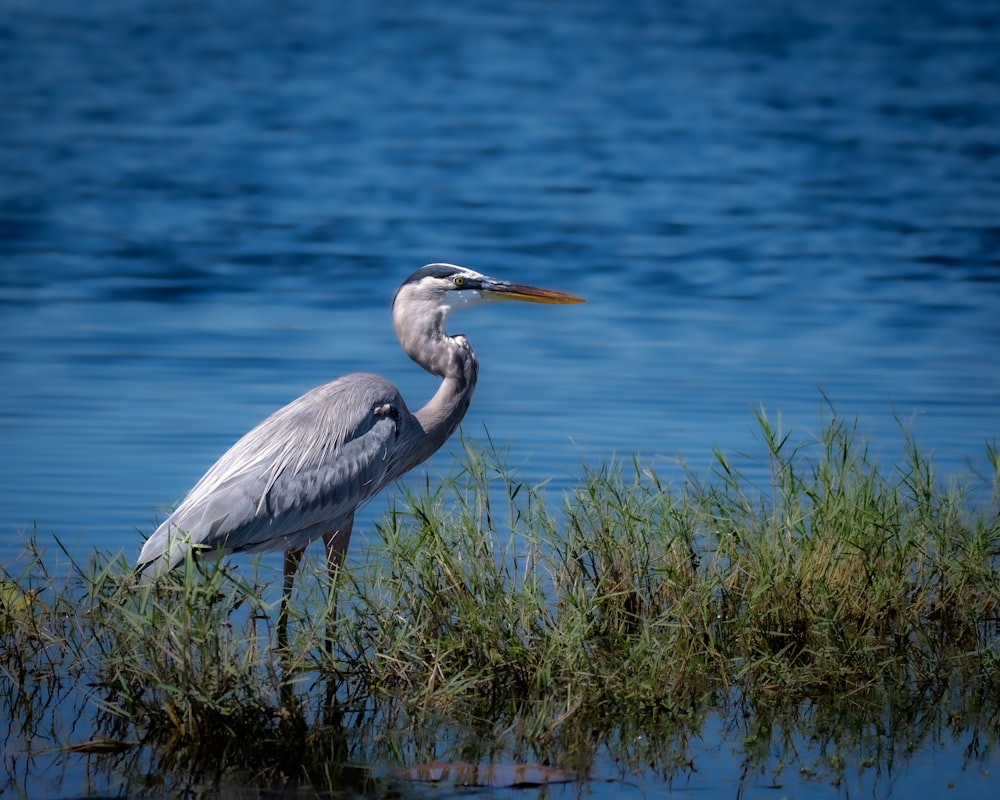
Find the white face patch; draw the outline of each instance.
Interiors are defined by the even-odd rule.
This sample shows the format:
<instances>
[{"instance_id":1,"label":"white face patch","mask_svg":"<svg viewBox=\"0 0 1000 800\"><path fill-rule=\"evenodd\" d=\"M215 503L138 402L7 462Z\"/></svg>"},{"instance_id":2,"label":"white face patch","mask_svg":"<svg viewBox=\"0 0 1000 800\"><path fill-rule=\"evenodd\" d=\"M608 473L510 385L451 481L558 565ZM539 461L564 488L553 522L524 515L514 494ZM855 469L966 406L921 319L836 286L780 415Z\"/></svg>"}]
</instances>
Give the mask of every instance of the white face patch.
<instances>
[{"instance_id":1,"label":"white face patch","mask_svg":"<svg viewBox=\"0 0 1000 800\"><path fill-rule=\"evenodd\" d=\"M486 300L478 289L459 289L451 288L444 293L443 304L450 311L457 309L471 307L486 302Z\"/></svg>"}]
</instances>

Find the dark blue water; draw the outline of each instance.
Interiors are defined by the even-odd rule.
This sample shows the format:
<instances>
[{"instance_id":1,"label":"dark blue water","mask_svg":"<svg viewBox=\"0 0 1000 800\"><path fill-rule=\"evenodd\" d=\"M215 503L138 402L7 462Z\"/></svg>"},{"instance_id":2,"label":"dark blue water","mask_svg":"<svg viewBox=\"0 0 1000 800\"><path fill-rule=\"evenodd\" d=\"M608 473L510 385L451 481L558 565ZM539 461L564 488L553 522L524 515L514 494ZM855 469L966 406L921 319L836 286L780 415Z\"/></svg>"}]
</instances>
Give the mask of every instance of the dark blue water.
<instances>
[{"instance_id":1,"label":"dark blue water","mask_svg":"<svg viewBox=\"0 0 1000 800\"><path fill-rule=\"evenodd\" d=\"M944 474L967 478L986 469L984 441L1000 437L1000 6L976 0L904 3L701 0L666 2L343 3L116 0L3 0L0 29L0 553L6 559L33 524L75 547L136 552L162 506L175 502L232 442L267 414L318 383L355 369L376 371L396 382L415 408L431 395L436 383L405 358L392 335L387 306L399 281L424 262L447 261L584 296L588 305L561 308L505 304L452 317L451 331L467 333L484 366L464 432L510 445L510 463L526 478L565 488L580 475L580 464L639 453L669 473L675 457L705 472L715 445L728 452L757 452L752 409L761 406L806 439L819 428L826 393L840 414L857 415L887 468L899 458L901 419ZM453 445L428 462L431 475L451 470ZM356 540L389 502L372 503Z\"/></svg>"}]
</instances>

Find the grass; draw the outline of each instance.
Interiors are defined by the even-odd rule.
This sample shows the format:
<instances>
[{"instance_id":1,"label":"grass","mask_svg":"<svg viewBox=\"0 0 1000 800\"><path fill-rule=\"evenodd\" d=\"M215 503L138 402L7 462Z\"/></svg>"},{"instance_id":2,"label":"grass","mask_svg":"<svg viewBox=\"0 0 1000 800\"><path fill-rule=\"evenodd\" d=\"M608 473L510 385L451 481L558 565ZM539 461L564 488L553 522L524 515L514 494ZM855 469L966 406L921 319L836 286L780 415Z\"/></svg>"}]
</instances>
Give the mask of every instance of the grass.
<instances>
[{"instance_id":1,"label":"grass","mask_svg":"<svg viewBox=\"0 0 1000 800\"><path fill-rule=\"evenodd\" d=\"M707 479L673 469L670 482L638 460L585 469L577 488L560 498L522 482L507 468L504 450L465 441L454 475L406 495L381 521L375 543L328 590L320 563L299 581L288 647L274 646L280 576L223 563L190 563L153 586L135 586L125 562L97 552L84 562L40 551L37 537L27 540L22 558L5 568L0 595L0 704L13 722L9 740L91 745L110 770L145 776L138 785L237 779L333 788L369 777L351 764L412 763L442 754L474 762L499 756L556 764L585 773L601 748L624 764L645 764L667 776L687 768L686 744L713 714L741 736L748 761L771 752L778 729L823 741L828 776L844 766L841 754L880 728L902 726L909 741L973 726L982 746L995 746L1000 695L997 625L1000 617L1000 449L986 446L992 472L974 487L938 479L931 462L905 434L903 460L887 469L877 464L853 420L831 417L815 441L803 442L760 413L756 416L768 479L754 484L720 451ZM41 727L71 707L84 721L62 733L42 732ZM332 651L323 637L334 617Z\"/></svg>"}]
</instances>

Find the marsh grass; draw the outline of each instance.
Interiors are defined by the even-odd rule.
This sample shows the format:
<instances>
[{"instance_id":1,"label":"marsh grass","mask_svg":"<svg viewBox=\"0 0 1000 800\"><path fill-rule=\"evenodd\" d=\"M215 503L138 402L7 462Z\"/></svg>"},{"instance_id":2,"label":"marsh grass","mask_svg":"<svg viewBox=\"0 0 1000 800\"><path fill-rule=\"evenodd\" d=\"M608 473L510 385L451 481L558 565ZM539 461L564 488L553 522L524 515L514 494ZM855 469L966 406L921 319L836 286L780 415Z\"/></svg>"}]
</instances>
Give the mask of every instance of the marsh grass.
<instances>
[{"instance_id":1,"label":"marsh grass","mask_svg":"<svg viewBox=\"0 0 1000 800\"><path fill-rule=\"evenodd\" d=\"M712 713L740 732L749 764L758 746L767 752L776 721L839 752L848 738L906 723L911 741L918 721L975 729L978 743L992 746L997 736L1000 584L1000 450L986 446L992 473L972 487L938 479L929 460L904 433L902 458L887 468L878 464L853 421L831 416L811 442L793 436L761 412L756 416L763 451L749 480L729 456L717 451L713 473L702 479L670 464L670 481L637 460L584 469L578 487L559 498L517 479L502 448L465 441L452 476L407 493L380 522L375 542L328 587L323 565L308 560L298 585L288 647L274 645L280 576L227 561L192 562L151 586L136 586L125 560L96 553L81 564L59 549L60 571L32 537L18 562L5 568L0 596L0 702L13 721L10 736L22 740L117 742L115 770L146 753L156 753L155 779L232 778L334 787L357 775L349 764L412 762L446 753L469 762L504 754L585 771L601 747L623 764L644 763L668 775L686 766L686 743ZM71 695L90 725L41 736L39 728Z\"/></svg>"}]
</instances>

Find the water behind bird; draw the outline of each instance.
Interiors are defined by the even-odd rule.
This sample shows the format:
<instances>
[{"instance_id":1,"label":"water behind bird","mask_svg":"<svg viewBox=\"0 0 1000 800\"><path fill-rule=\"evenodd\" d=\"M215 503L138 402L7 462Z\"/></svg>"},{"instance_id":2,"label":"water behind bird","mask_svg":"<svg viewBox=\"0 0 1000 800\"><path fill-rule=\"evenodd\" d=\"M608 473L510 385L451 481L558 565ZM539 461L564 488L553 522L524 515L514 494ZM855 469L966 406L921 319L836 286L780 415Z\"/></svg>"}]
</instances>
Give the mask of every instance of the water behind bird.
<instances>
[{"instance_id":1,"label":"water behind bird","mask_svg":"<svg viewBox=\"0 0 1000 800\"><path fill-rule=\"evenodd\" d=\"M510 446L510 466L557 492L578 480L581 464L638 453L678 481L689 468L706 475L716 446L735 455L755 449L752 409L760 405L807 441L823 413L856 414L889 465L899 454L901 421L928 450L943 475L986 473L983 442L1000 436L1000 149L1000 62L995 11L970 1L871 8L863 2L797 9L700 1L651 7L586 2L563 10L520 1L497 8L309 4L10 3L1 40L0 289L0 444L0 555L6 563L26 529L58 534L70 549L138 552L142 536L230 444L270 412L313 386L351 370L376 371L397 383L413 408L432 395L436 382L405 359L393 336L387 307L400 280L424 262L445 261L586 297L585 307L501 306L454 315L449 329L467 334L481 359L480 385L463 429ZM387 506L383 496L358 519L355 548ZM447 445L413 481L449 471L453 450Z\"/></svg>"}]
</instances>

